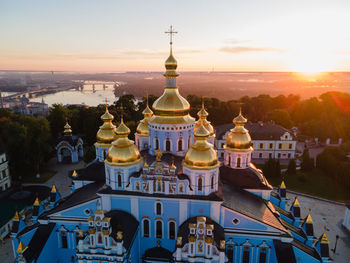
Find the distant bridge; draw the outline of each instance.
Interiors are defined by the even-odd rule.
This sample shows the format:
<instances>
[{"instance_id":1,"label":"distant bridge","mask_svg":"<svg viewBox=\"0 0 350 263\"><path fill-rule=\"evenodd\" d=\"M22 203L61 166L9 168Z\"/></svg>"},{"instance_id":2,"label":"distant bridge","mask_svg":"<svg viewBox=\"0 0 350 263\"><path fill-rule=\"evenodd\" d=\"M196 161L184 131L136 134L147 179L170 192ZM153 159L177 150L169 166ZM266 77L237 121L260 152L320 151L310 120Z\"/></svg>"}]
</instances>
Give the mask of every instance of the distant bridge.
<instances>
[{"instance_id":1,"label":"distant bridge","mask_svg":"<svg viewBox=\"0 0 350 263\"><path fill-rule=\"evenodd\" d=\"M33 97L33 95L38 94L42 95L45 94L54 93L67 90L77 88L74 86L68 86L64 87L51 87L42 88L35 90L30 90L23 92L18 92L18 93L6 96L3 97L4 100L8 100L22 98L26 97L27 98Z\"/></svg>"}]
</instances>

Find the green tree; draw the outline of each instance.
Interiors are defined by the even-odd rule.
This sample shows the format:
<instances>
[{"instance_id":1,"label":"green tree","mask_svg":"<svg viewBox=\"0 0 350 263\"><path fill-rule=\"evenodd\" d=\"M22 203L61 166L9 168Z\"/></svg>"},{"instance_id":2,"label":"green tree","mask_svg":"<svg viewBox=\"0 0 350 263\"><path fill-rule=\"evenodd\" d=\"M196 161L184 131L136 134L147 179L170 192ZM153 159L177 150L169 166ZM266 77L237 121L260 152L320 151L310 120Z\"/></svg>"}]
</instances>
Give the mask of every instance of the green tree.
<instances>
[{"instance_id":1,"label":"green tree","mask_svg":"<svg viewBox=\"0 0 350 263\"><path fill-rule=\"evenodd\" d=\"M274 121L275 123L280 125L286 128L291 128L293 125L290 115L288 111L284 109L275 109L268 114L268 119Z\"/></svg>"},{"instance_id":2,"label":"green tree","mask_svg":"<svg viewBox=\"0 0 350 263\"><path fill-rule=\"evenodd\" d=\"M288 164L287 173L288 175L292 175L296 174L296 163L294 159L291 159Z\"/></svg>"},{"instance_id":3,"label":"green tree","mask_svg":"<svg viewBox=\"0 0 350 263\"><path fill-rule=\"evenodd\" d=\"M314 167L314 159L312 158L310 158L309 151L308 149L304 149L303 156L302 154L301 170L304 171L311 171Z\"/></svg>"}]
</instances>

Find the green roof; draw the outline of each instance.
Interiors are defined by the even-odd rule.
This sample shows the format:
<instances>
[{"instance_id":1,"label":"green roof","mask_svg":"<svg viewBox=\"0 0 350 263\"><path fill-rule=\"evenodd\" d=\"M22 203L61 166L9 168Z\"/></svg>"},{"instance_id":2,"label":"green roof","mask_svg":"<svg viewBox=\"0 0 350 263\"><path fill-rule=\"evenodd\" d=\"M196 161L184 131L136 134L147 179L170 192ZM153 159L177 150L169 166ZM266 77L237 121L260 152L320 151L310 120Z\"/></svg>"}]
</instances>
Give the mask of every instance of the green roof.
<instances>
[{"instance_id":1,"label":"green roof","mask_svg":"<svg viewBox=\"0 0 350 263\"><path fill-rule=\"evenodd\" d=\"M17 203L12 201L6 200L0 200L0 212L1 210L0 217L0 227L1 227L8 223L14 216L16 211L18 211L22 210L25 206L25 205L21 203Z\"/></svg>"}]
</instances>

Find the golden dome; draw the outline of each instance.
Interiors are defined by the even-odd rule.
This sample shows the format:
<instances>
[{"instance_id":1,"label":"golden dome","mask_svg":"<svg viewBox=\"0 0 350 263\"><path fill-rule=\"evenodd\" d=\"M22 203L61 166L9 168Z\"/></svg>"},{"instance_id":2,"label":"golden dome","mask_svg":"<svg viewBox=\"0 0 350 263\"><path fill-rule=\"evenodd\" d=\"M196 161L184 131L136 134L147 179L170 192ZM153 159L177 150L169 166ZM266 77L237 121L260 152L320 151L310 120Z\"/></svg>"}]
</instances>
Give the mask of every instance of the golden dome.
<instances>
[{"instance_id":1,"label":"golden dome","mask_svg":"<svg viewBox=\"0 0 350 263\"><path fill-rule=\"evenodd\" d=\"M242 116L241 112L241 110L239 114L233 121L235 125L236 126L232 129L231 129L227 136L225 146L226 150L227 149L238 151L251 151L252 149L251 144L251 138L247 129L244 128L244 125L247 121L247 119Z\"/></svg>"},{"instance_id":2,"label":"golden dome","mask_svg":"<svg viewBox=\"0 0 350 263\"><path fill-rule=\"evenodd\" d=\"M128 138L129 133L130 135L130 130L124 123L122 118L119 126L116 130L118 139L113 142L111 147L108 152L105 162L109 165L118 166L126 166L138 163L142 160L139 152L136 146L133 141Z\"/></svg>"},{"instance_id":3,"label":"golden dome","mask_svg":"<svg viewBox=\"0 0 350 263\"><path fill-rule=\"evenodd\" d=\"M142 114L144 115L144 119L140 121L140 122L137 127L136 132L136 134L143 136L148 136L149 134L148 120L150 119L153 114L153 111L149 108L148 101L148 95L147 97L147 103L146 107L143 111Z\"/></svg>"},{"instance_id":4,"label":"golden dome","mask_svg":"<svg viewBox=\"0 0 350 263\"><path fill-rule=\"evenodd\" d=\"M109 147L111 143L112 142L117 139L117 137L115 131L115 125L113 125L112 121L115 117L113 115L109 113L107 105L106 104L106 109L105 113L101 116L101 119L104 123L100 127L96 135L97 141L96 145L101 146L105 146Z\"/></svg>"},{"instance_id":5,"label":"golden dome","mask_svg":"<svg viewBox=\"0 0 350 263\"><path fill-rule=\"evenodd\" d=\"M209 132L209 136L214 136L215 134L214 128L211 124L207 119L207 118L209 114L205 109L203 99L202 102L202 107L200 111L197 114L199 118L195 125L194 132L197 130L200 125L200 121L202 118L203 125Z\"/></svg>"},{"instance_id":6,"label":"golden dome","mask_svg":"<svg viewBox=\"0 0 350 263\"><path fill-rule=\"evenodd\" d=\"M71 126L70 126L68 122L67 121L64 127L64 135L67 136L71 136L72 134Z\"/></svg>"},{"instance_id":7,"label":"golden dome","mask_svg":"<svg viewBox=\"0 0 350 263\"><path fill-rule=\"evenodd\" d=\"M213 148L212 144L208 143L207 139L209 135L209 131L205 128L202 121L200 125L195 132L194 135L196 139L195 143L192 144L190 148L187 152L184 159L183 164L185 166L192 169L213 169L219 166L219 163L216 151Z\"/></svg>"}]
</instances>

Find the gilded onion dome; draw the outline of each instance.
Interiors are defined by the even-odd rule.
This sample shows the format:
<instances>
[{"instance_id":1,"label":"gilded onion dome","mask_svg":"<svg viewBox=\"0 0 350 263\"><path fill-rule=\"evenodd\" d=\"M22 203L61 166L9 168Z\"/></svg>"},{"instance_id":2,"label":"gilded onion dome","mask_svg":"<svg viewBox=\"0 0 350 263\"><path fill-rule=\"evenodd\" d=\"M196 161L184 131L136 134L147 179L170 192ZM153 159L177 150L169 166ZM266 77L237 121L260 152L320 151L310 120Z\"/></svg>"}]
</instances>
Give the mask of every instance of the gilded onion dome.
<instances>
[{"instance_id":1,"label":"gilded onion dome","mask_svg":"<svg viewBox=\"0 0 350 263\"><path fill-rule=\"evenodd\" d=\"M72 135L72 131L71 127L68 122L67 120L66 123L64 127L64 135L67 136L71 136Z\"/></svg>"},{"instance_id":2,"label":"gilded onion dome","mask_svg":"<svg viewBox=\"0 0 350 263\"><path fill-rule=\"evenodd\" d=\"M185 166L192 169L212 169L218 167L219 163L216 151L213 148L212 144L208 143L207 139L209 136L209 132L204 126L202 120L200 120L200 125L194 133L196 140L191 146L187 152L184 159L183 164Z\"/></svg>"},{"instance_id":3,"label":"gilded onion dome","mask_svg":"<svg viewBox=\"0 0 350 263\"><path fill-rule=\"evenodd\" d=\"M196 131L200 125L200 119L202 119L203 125L209 132L209 137L214 136L215 136L215 132L214 128L211 124L207 119L207 118L209 114L205 109L204 105L204 101L202 99L202 107L200 111L197 114L199 118L195 125L194 131Z\"/></svg>"},{"instance_id":4,"label":"gilded onion dome","mask_svg":"<svg viewBox=\"0 0 350 263\"><path fill-rule=\"evenodd\" d=\"M142 114L144 115L144 119L140 121L140 122L137 127L136 132L136 134L143 136L149 136L149 131L148 122L151 117L152 117L153 113L153 111L149 108L148 101L148 95L147 98L147 105L145 109L143 110Z\"/></svg>"},{"instance_id":5,"label":"gilded onion dome","mask_svg":"<svg viewBox=\"0 0 350 263\"><path fill-rule=\"evenodd\" d=\"M227 136L225 146L226 149L238 151L251 151L252 149L251 144L251 138L248 130L243 127L247 123L247 119L242 116L241 110L240 109L239 115L235 118L234 118L233 122L236 126L232 129L231 129Z\"/></svg>"},{"instance_id":6,"label":"gilded onion dome","mask_svg":"<svg viewBox=\"0 0 350 263\"><path fill-rule=\"evenodd\" d=\"M112 145L107 154L106 161L105 159L106 164L116 166L126 166L138 163L142 160L139 151L133 141L128 138L129 133L130 135L130 130L124 123L123 118L121 118L121 122L116 131L118 139L113 142Z\"/></svg>"},{"instance_id":7,"label":"gilded onion dome","mask_svg":"<svg viewBox=\"0 0 350 263\"><path fill-rule=\"evenodd\" d=\"M154 102L152 106L154 113L150 120L155 123L162 124L182 124L193 123L194 119L189 115L190 105L186 99L181 96L178 89L176 85L176 77L179 75L176 71L177 66L177 62L172 53L172 42L170 42L170 55L165 62L166 73L165 71L164 75L166 78L166 86L162 95Z\"/></svg>"},{"instance_id":8,"label":"gilded onion dome","mask_svg":"<svg viewBox=\"0 0 350 263\"><path fill-rule=\"evenodd\" d=\"M114 118L114 116L108 112L108 107L106 104L106 109L105 113L101 116L101 121L102 119L103 123L100 127L96 135L97 140L97 144L105 144L110 145L113 141L117 139L117 136L115 132L116 127L114 126L112 122Z\"/></svg>"}]
</instances>

